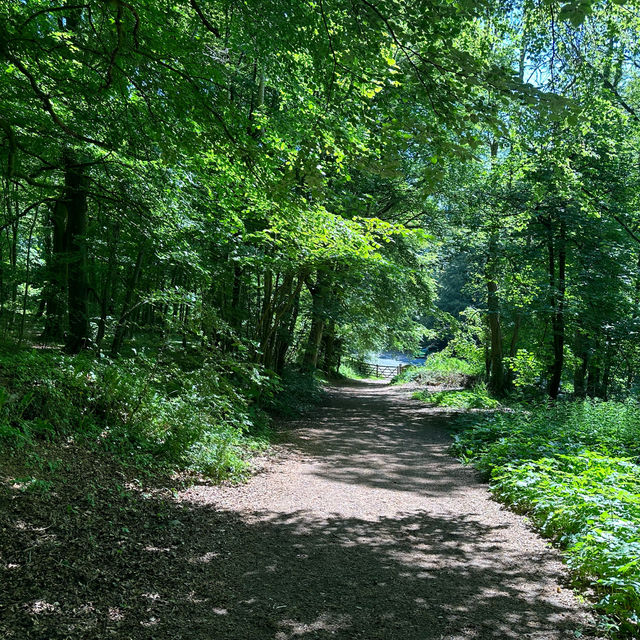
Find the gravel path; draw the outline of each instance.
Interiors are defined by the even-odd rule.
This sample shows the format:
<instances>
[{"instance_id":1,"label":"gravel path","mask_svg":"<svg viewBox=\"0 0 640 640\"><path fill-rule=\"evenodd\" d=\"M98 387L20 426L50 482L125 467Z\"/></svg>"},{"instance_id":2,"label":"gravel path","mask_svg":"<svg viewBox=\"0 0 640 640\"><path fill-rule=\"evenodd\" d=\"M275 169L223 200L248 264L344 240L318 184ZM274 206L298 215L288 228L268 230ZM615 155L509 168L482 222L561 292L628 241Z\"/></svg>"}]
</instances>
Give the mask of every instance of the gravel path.
<instances>
[{"instance_id":1,"label":"gravel path","mask_svg":"<svg viewBox=\"0 0 640 640\"><path fill-rule=\"evenodd\" d=\"M408 399L406 390L370 381L332 389L327 405L305 420L288 425L287 442L279 456L243 487L192 487L180 497L195 509L203 508L199 562L207 563L214 558L224 558L211 577L218 588L208 596L217 616L209 613L194 621L194 638L207 627L211 638L266 640L343 638L422 640L510 638L548 639L594 637L592 617L564 585L565 573L558 554L528 528L525 521L491 500L486 486L478 482L473 471L447 455L449 439L441 425L448 417ZM232 527L208 540L204 527L212 506Z\"/></svg>"},{"instance_id":2,"label":"gravel path","mask_svg":"<svg viewBox=\"0 0 640 640\"><path fill-rule=\"evenodd\" d=\"M0 637L4 640L365 640L544 639L593 637L591 616L563 585L564 572L557 553L527 528L524 520L495 504L472 472L447 455L449 439L442 425L449 417L408 399L406 390L373 382L333 389L327 403L304 420L282 425L287 440L246 485L235 487L196 486L180 492L164 479L142 483L126 476L122 467L79 447L46 451L55 461L21 469L9 458L0 456ZM34 472L45 485L27 490L23 486ZM53 482L47 490L47 472Z\"/></svg>"}]
</instances>

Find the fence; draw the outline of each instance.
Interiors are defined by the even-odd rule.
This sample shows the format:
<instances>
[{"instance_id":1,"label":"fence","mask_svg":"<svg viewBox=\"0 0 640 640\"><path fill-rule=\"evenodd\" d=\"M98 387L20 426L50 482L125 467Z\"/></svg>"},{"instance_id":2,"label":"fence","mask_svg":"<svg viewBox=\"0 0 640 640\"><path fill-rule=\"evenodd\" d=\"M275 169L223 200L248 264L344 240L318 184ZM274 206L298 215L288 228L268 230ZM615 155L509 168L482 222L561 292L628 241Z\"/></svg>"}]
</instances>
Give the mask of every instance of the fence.
<instances>
[{"instance_id":1,"label":"fence","mask_svg":"<svg viewBox=\"0 0 640 640\"><path fill-rule=\"evenodd\" d=\"M351 361L350 364L354 370L361 374L366 376L377 377L391 378L402 373L402 371L408 367L408 365L382 365L369 363L361 361Z\"/></svg>"}]
</instances>

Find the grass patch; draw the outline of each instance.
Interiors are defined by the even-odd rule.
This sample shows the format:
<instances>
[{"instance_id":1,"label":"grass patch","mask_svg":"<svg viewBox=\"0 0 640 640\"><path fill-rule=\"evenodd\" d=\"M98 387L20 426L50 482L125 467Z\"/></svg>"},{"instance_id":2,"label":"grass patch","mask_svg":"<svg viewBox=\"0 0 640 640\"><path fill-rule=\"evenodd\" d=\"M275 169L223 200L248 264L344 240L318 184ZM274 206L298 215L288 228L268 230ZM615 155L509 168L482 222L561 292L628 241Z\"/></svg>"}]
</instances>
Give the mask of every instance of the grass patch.
<instances>
[{"instance_id":1,"label":"grass patch","mask_svg":"<svg viewBox=\"0 0 640 640\"><path fill-rule=\"evenodd\" d=\"M436 406L463 409L492 409L500 406L498 401L490 396L484 387L479 386L469 390L450 390L436 391L422 390L413 393L411 397Z\"/></svg>"},{"instance_id":2,"label":"grass patch","mask_svg":"<svg viewBox=\"0 0 640 640\"><path fill-rule=\"evenodd\" d=\"M460 430L454 437L453 451L491 477L492 492L501 500L520 512L528 514L543 534L555 540L565 551L567 562L577 579L592 585L600 597L598 607L607 617L609 629L621 637L637 636L640 619L640 437L640 408L637 402L613 402L573 401L496 413L489 416L469 416L460 423Z\"/></svg>"},{"instance_id":3,"label":"grass patch","mask_svg":"<svg viewBox=\"0 0 640 640\"><path fill-rule=\"evenodd\" d=\"M348 363L341 363L338 374L345 378L350 379L362 380L367 379L383 379L382 377L369 375L358 370L358 368Z\"/></svg>"}]
</instances>

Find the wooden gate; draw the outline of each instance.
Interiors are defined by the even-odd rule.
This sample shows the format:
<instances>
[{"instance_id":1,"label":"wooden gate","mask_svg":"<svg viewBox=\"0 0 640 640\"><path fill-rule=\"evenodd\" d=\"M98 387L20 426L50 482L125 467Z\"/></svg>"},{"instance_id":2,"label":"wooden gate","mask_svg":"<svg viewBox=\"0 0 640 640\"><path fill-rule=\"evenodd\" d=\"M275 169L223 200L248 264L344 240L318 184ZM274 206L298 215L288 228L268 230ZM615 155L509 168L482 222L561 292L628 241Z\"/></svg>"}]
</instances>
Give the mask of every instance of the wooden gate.
<instances>
[{"instance_id":1,"label":"wooden gate","mask_svg":"<svg viewBox=\"0 0 640 640\"><path fill-rule=\"evenodd\" d=\"M399 374L409 366L407 365L382 365L369 363L361 361L351 361L350 364L354 370L363 375L367 376L376 377L391 378Z\"/></svg>"}]
</instances>

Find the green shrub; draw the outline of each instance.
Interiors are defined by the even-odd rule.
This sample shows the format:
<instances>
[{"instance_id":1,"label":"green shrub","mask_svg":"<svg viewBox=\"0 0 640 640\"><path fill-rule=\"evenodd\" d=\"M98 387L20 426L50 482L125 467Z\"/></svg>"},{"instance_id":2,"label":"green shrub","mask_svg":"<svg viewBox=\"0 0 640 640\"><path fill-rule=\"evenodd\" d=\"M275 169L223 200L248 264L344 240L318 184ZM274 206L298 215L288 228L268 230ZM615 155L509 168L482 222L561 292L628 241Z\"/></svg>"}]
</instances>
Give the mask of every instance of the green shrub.
<instances>
[{"instance_id":1,"label":"green shrub","mask_svg":"<svg viewBox=\"0 0 640 640\"><path fill-rule=\"evenodd\" d=\"M560 454L575 454L587 449L615 457L633 456L640 459L640 407L636 401L618 402L585 401L568 401L536 406L529 409L521 408L507 412L497 412L484 416L472 416L459 421L461 433L454 435L454 451L459 455L467 456L488 472L494 467L516 460L535 460Z\"/></svg>"},{"instance_id":2,"label":"green shrub","mask_svg":"<svg viewBox=\"0 0 640 640\"><path fill-rule=\"evenodd\" d=\"M273 397L266 405L269 411L282 416L293 417L305 412L311 407L320 404L326 396L322 386L323 381L317 372L306 371L293 368L286 368L280 380L277 393Z\"/></svg>"},{"instance_id":3,"label":"green shrub","mask_svg":"<svg viewBox=\"0 0 640 640\"><path fill-rule=\"evenodd\" d=\"M454 435L453 451L491 477L493 494L520 512L529 514L544 535L554 538L566 551L567 562L577 577L591 583L600 596L599 606L610 618L612 628L635 634L640 619L640 418L637 402L572 401L506 412L470 416L459 422L459 433Z\"/></svg>"},{"instance_id":4,"label":"green shrub","mask_svg":"<svg viewBox=\"0 0 640 640\"><path fill-rule=\"evenodd\" d=\"M411 397L436 406L464 409L491 409L500 406L498 401L494 398L490 397L485 387L477 386L470 390L454 390L432 391L424 390L415 392Z\"/></svg>"},{"instance_id":5,"label":"green shrub","mask_svg":"<svg viewBox=\"0 0 640 640\"><path fill-rule=\"evenodd\" d=\"M476 366L465 360L447 355L444 351L428 355L424 364L420 366L414 365L408 367L392 379L392 384L405 384L411 382L427 385L465 386L478 379L479 373Z\"/></svg>"},{"instance_id":6,"label":"green shrub","mask_svg":"<svg viewBox=\"0 0 640 640\"><path fill-rule=\"evenodd\" d=\"M352 379L381 379L383 378L370 375L362 371L359 371L357 367L352 364L348 363L341 363L339 370L339 374L345 378Z\"/></svg>"},{"instance_id":7,"label":"green shrub","mask_svg":"<svg viewBox=\"0 0 640 640\"><path fill-rule=\"evenodd\" d=\"M496 496L519 511L529 514L544 535L553 538L565 548L568 563L576 576L593 584L602 597L599 604L604 612L618 619L621 628L631 630L639 622L640 606L640 466L625 459L608 457L588 451L576 456L562 456L495 468L493 476L493 490Z\"/></svg>"},{"instance_id":8,"label":"green shrub","mask_svg":"<svg viewBox=\"0 0 640 640\"><path fill-rule=\"evenodd\" d=\"M201 368L185 371L170 360L147 359L143 356L115 361L106 358L96 359L88 355L68 356L59 353L35 350L0 354L0 441L4 446L19 447L31 446L39 439L66 439L112 452L121 458L140 466L157 465L194 469L216 478L240 478L247 470L247 459L252 450L266 446L267 417L255 401L260 397L273 395L273 383L253 366L205 360Z\"/></svg>"}]
</instances>

